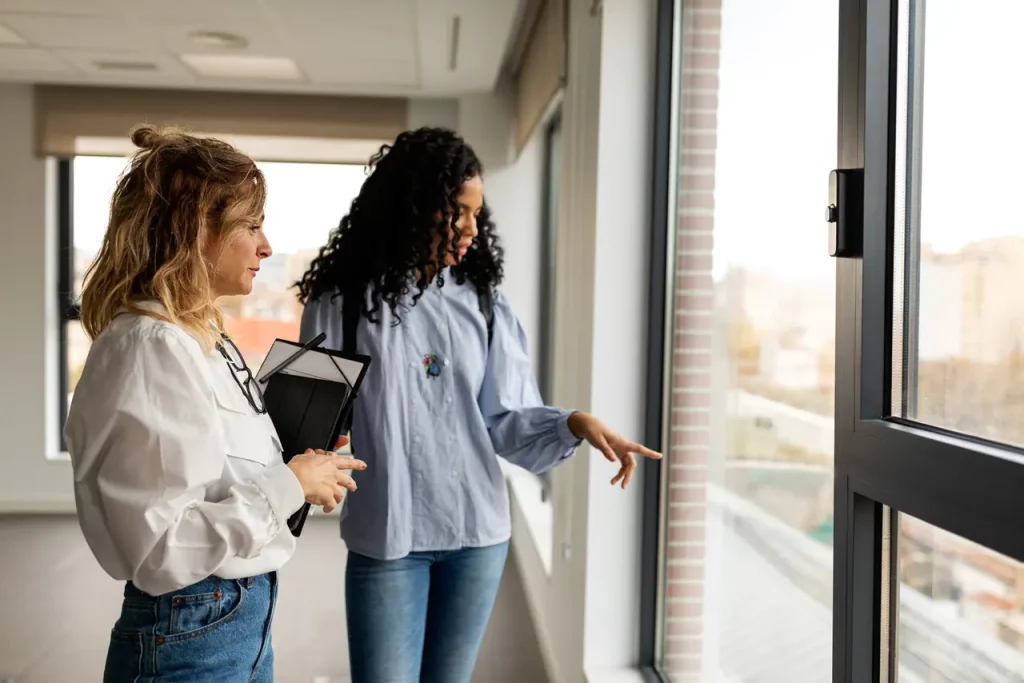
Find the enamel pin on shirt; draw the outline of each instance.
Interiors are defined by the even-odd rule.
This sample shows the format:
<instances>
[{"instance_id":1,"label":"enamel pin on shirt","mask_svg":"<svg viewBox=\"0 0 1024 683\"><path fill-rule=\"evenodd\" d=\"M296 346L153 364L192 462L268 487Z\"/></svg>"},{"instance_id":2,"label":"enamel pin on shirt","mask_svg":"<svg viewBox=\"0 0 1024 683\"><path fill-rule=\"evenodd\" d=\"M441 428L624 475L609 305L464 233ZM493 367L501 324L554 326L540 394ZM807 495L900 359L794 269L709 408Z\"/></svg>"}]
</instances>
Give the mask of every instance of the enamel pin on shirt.
<instances>
[{"instance_id":1,"label":"enamel pin on shirt","mask_svg":"<svg viewBox=\"0 0 1024 683\"><path fill-rule=\"evenodd\" d=\"M441 362L436 354L426 354L423 358L423 364L427 377L432 379L440 376L442 368Z\"/></svg>"}]
</instances>

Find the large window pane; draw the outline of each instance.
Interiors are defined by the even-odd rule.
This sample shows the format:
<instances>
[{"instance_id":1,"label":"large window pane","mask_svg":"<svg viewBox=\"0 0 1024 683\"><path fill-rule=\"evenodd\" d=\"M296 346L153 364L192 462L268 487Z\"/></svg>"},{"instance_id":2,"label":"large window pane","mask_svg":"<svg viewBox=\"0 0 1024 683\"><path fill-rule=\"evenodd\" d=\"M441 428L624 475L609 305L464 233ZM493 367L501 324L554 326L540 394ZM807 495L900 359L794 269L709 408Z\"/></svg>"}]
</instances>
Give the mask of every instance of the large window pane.
<instances>
[{"instance_id":1,"label":"large window pane","mask_svg":"<svg viewBox=\"0 0 1024 683\"><path fill-rule=\"evenodd\" d=\"M357 194L365 176L363 167L350 165L276 163L261 162L259 166L267 178L268 190L265 230L275 253L263 263L250 296L221 299L228 329L251 367L259 367L274 338L297 340L301 313L292 284L299 278ZM77 301L86 272L99 250L109 217L110 200L118 178L125 167L126 159L107 157L76 157L73 161L73 269L74 295ZM68 344L66 349L68 406L87 356L89 341L77 321L66 322Z\"/></svg>"},{"instance_id":2,"label":"large window pane","mask_svg":"<svg viewBox=\"0 0 1024 683\"><path fill-rule=\"evenodd\" d=\"M905 361L904 396L894 395L894 414L998 441L1024 444L1024 224L1006 205L1020 195L1023 177L1018 160L1024 156L1024 130L1018 121L1024 86L1018 74L1024 69L1024 47L1017 36L1024 23L1024 4L1016 0L956 0L926 3L921 0L901 0L900 104L897 182L903 193L898 192L897 235L909 234L902 260L897 259L897 283L906 283L902 303L906 311L903 354L897 349L896 362ZM895 367L893 376L899 379L903 368Z\"/></svg>"},{"instance_id":3,"label":"large window pane","mask_svg":"<svg viewBox=\"0 0 1024 683\"><path fill-rule=\"evenodd\" d=\"M1024 564L904 514L900 523L899 550L898 676L900 683L1024 683Z\"/></svg>"},{"instance_id":4,"label":"large window pane","mask_svg":"<svg viewBox=\"0 0 1024 683\"><path fill-rule=\"evenodd\" d=\"M678 154L671 352L666 541L663 551L662 664L671 680L743 683L821 683L831 679L834 341L835 265L827 256L821 210L828 170L835 167L838 3L834 0L696 0L682 3Z\"/></svg>"}]
</instances>

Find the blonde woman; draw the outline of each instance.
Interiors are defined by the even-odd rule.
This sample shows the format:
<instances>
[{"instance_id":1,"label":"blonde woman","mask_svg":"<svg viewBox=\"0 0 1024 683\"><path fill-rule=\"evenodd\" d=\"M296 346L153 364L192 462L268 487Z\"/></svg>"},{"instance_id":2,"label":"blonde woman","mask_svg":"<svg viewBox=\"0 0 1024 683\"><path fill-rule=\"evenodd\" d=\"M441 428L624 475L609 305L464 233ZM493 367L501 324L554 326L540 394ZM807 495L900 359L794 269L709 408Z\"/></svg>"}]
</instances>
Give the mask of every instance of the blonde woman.
<instances>
[{"instance_id":1,"label":"blonde woman","mask_svg":"<svg viewBox=\"0 0 1024 683\"><path fill-rule=\"evenodd\" d=\"M112 578L126 581L122 611L112 632L104 675L105 683L136 681L218 683L274 680L270 628L277 590L276 571L291 557L296 543L285 522L306 501L331 510L355 484L345 470L366 467L360 462L311 449L283 464L280 443L246 363L224 332L217 298L250 293L262 261L273 253L261 226L266 190L263 177L251 159L222 141L140 126L131 135L139 149L115 188L106 236L82 293L82 322L93 343L64 431L74 468L77 509L82 530L97 560Z\"/></svg>"}]
</instances>

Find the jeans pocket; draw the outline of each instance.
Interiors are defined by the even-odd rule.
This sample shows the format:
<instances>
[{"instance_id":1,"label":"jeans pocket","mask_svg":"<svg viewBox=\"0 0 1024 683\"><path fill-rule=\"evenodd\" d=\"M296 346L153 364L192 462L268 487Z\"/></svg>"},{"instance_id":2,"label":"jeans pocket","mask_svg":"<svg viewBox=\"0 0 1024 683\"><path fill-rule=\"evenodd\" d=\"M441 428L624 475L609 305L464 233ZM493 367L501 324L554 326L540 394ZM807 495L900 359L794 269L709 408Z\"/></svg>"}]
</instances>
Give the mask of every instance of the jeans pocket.
<instances>
[{"instance_id":1,"label":"jeans pocket","mask_svg":"<svg viewBox=\"0 0 1024 683\"><path fill-rule=\"evenodd\" d=\"M221 586L212 591L199 593L173 595L170 599L170 612L169 629L163 641L170 642L201 636L232 620L237 614L245 599L245 590L235 581L224 581Z\"/></svg>"},{"instance_id":2,"label":"jeans pocket","mask_svg":"<svg viewBox=\"0 0 1024 683\"><path fill-rule=\"evenodd\" d=\"M157 619L158 606L155 598L144 599L138 598L125 598L122 604L121 614L114 626L114 632L125 635L151 630Z\"/></svg>"},{"instance_id":3,"label":"jeans pocket","mask_svg":"<svg viewBox=\"0 0 1024 683\"><path fill-rule=\"evenodd\" d=\"M103 676L103 683L135 683L142 674L142 659L143 653L142 636L140 632L128 632L116 630L112 630Z\"/></svg>"}]
</instances>

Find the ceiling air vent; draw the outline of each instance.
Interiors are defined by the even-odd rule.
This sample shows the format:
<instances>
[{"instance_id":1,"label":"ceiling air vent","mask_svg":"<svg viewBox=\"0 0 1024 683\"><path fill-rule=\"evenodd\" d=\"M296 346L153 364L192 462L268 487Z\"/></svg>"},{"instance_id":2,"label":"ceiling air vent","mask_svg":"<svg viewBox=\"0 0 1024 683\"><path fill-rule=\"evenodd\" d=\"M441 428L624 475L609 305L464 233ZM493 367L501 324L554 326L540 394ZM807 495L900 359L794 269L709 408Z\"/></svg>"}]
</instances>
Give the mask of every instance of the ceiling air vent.
<instances>
[{"instance_id":1,"label":"ceiling air vent","mask_svg":"<svg viewBox=\"0 0 1024 683\"><path fill-rule=\"evenodd\" d=\"M158 70L158 66L154 63L150 62L130 61L120 61L102 60L93 62L94 66L102 71L137 72L154 72Z\"/></svg>"}]
</instances>

